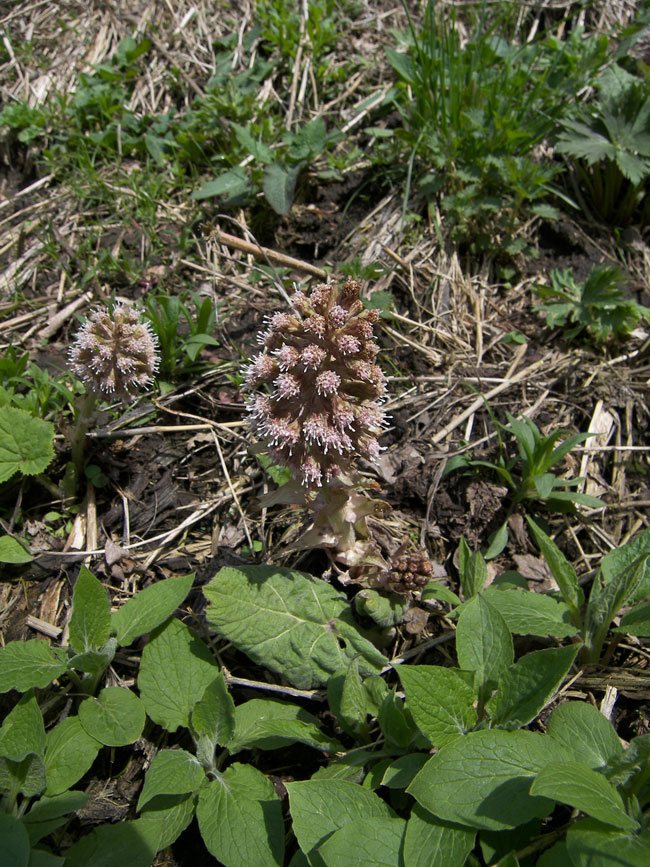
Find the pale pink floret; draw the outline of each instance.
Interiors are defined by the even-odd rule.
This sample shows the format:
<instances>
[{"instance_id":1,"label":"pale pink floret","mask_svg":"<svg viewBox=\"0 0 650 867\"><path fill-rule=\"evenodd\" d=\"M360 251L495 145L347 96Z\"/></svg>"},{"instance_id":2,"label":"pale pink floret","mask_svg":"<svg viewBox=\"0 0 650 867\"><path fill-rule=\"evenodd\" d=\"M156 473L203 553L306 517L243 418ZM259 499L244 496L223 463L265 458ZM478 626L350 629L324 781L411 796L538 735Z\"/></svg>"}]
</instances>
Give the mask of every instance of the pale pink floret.
<instances>
[{"instance_id":1,"label":"pale pink floret","mask_svg":"<svg viewBox=\"0 0 650 867\"><path fill-rule=\"evenodd\" d=\"M282 371L285 371L295 366L300 359L300 352L295 347L285 344L274 352L274 354Z\"/></svg>"},{"instance_id":2,"label":"pale pink floret","mask_svg":"<svg viewBox=\"0 0 650 867\"><path fill-rule=\"evenodd\" d=\"M363 450L367 458L373 462L378 460L381 452L381 448L376 438L370 438L364 443Z\"/></svg>"},{"instance_id":3,"label":"pale pink floret","mask_svg":"<svg viewBox=\"0 0 650 867\"><path fill-rule=\"evenodd\" d=\"M314 314L307 319L304 326L305 330L309 331L321 338L325 336L327 329L327 324L326 320L322 315Z\"/></svg>"},{"instance_id":4,"label":"pale pink floret","mask_svg":"<svg viewBox=\"0 0 650 867\"><path fill-rule=\"evenodd\" d=\"M250 385L256 385L261 382L267 382L272 379L276 372L276 366L271 358L265 354L260 354L249 367L246 374L246 382Z\"/></svg>"},{"instance_id":5,"label":"pale pink floret","mask_svg":"<svg viewBox=\"0 0 650 867\"><path fill-rule=\"evenodd\" d=\"M307 418L303 424L303 433L309 442L315 442L319 444L323 444L327 431L326 417L322 414L312 414Z\"/></svg>"},{"instance_id":6,"label":"pale pink floret","mask_svg":"<svg viewBox=\"0 0 650 867\"><path fill-rule=\"evenodd\" d=\"M327 284L318 284L313 289L311 293L311 304L314 309L322 311L326 308L330 300L332 290L332 286Z\"/></svg>"},{"instance_id":7,"label":"pale pink floret","mask_svg":"<svg viewBox=\"0 0 650 867\"><path fill-rule=\"evenodd\" d=\"M307 487L315 486L317 487L321 487L322 481L322 471L319 463L314 458L310 456L301 464L300 468L303 478L303 484Z\"/></svg>"},{"instance_id":8,"label":"pale pink floret","mask_svg":"<svg viewBox=\"0 0 650 867\"><path fill-rule=\"evenodd\" d=\"M301 361L306 367L316 369L323 363L327 355L326 351L320 347L313 345L309 345L304 348L300 356Z\"/></svg>"},{"instance_id":9,"label":"pale pink floret","mask_svg":"<svg viewBox=\"0 0 650 867\"><path fill-rule=\"evenodd\" d=\"M296 376L289 373L283 373L276 378L275 383L277 394L280 398L288 398L295 397L300 394L300 383Z\"/></svg>"},{"instance_id":10,"label":"pale pink floret","mask_svg":"<svg viewBox=\"0 0 650 867\"><path fill-rule=\"evenodd\" d=\"M282 331L291 327L291 326L295 321L291 315L283 312L277 312L270 317L269 323L272 331Z\"/></svg>"},{"instance_id":11,"label":"pale pink floret","mask_svg":"<svg viewBox=\"0 0 650 867\"><path fill-rule=\"evenodd\" d=\"M355 414L349 406L344 406L339 404L332 412L332 418L337 427L341 429L348 427L354 430L353 426L355 419Z\"/></svg>"},{"instance_id":12,"label":"pale pink floret","mask_svg":"<svg viewBox=\"0 0 650 867\"><path fill-rule=\"evenodd\" d=\"M358 339L352 335L344 334L337 337L337 346L340 352L344 355L350 355L358 353L360 349L360 343Z\"/></svg>"},{"instance_id":13,"label":"pale pink floret","mask_svg":"<svg viewBox=\"0 0 650 867\"><path fill-rule=\"evenodd\" d=\"M339 328L345 324L349 317L349 312L339 305L334 305L330 310L328 314L328 318L331 325L335 328Z\"/></svg>"},{"instance_id":14,"label":"pale pink floret","mask_svg":"<svg viewBox=\"0 0 650 867\"><path fill-rule=\"evenodd\" d=\"M341 380L340 376L331 370L325 370L316 377L316 388L319 394L323 396L327 396L337 393Z\"/></svg>"}]
</instances>

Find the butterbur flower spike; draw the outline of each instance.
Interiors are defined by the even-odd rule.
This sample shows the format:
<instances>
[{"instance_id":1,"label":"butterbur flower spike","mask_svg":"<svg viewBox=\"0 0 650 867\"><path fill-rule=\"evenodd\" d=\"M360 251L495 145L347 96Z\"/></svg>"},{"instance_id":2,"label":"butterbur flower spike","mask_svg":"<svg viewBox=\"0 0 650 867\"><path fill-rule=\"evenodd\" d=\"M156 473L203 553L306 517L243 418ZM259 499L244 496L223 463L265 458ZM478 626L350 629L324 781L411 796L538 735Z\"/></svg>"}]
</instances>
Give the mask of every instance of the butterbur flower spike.
<instances>
[{"instance_id":1,"label":"butterbur flower spike","mask_svg":"<svg viewBox=\"0 0 650 867\"><path fill-rule=\"evenodd\" d=\"M252 394L248 406L252 431L269 446L271 456L279 464L286 466L306 489L316 489L336 478L344 479L352 472L356 458L376 460L380 451L378 439L386 423L381 405L386 389L385 376L375 361L379 348L373 340L373 326L379 319L378 311L364 308L359 298L360 285L348 279L341 288L333 284L318 284L309 297L297 291L292 298L297 314L276 313L270 317L268 329L258 338L265 348L245 370L246 387Z\"/></svg>"},{"instance_id":2,"label":"butterbur flower spike","mask_svg":"<svg viewBox=\"0 0 650 867\"><path fill-rule=\"evenodd\" d=\"M69 351L69 358L72 369L92 393L109 395L125 399L130 397L151 383L159 361L156 339L148 323L141 322L139 313L133 309L119 304L110 313L106 307L93 312L82 327Z\"/></svg>"}]
</instances>

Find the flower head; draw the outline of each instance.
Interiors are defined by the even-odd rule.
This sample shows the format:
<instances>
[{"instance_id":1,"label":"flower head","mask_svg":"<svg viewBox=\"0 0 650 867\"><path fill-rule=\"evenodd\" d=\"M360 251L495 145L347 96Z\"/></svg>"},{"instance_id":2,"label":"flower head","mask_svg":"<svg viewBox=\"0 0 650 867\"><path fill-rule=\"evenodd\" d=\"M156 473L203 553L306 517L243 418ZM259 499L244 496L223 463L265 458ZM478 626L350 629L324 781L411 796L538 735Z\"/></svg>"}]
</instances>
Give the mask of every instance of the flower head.
<instances>
[{"instance_id":1,"label":"flower head","mask_svg":"<svg viewBox=\"0 0 650 867\"><path fill-rule=\"evenodd\" d=\"M333 284L318 284L309 296L297 291L293 298L296 314L275 313L269 321L270 328L259 339L265 349L245 370L246 387L252 393L248 405L251 428L272 449L274 459L285 466L308 488L315 488L352 469L357 456L376 461L380 451L377 439L384 427L384 415L379 403L385 392L385 376L374 360L379 350L373 339L373 325L379 320L376 311L364 309L359 299L360 285L349 279L341 288Z\"/></svg>"},{"instance_id":2,"label":"flower head","mask_svg":"<svg viewBox=\"0 0 650 867\"><path fill-rule=\"evenodd\" d=\"M95 393L105 393L126 399L151 383L159 362L156 338L148 323L141 322L137 311L122 305L117 305L110 314L107 308L100 308L90 315L78 333L69 351L69 359L73 372Z\"/></svg>"}]
</instances>

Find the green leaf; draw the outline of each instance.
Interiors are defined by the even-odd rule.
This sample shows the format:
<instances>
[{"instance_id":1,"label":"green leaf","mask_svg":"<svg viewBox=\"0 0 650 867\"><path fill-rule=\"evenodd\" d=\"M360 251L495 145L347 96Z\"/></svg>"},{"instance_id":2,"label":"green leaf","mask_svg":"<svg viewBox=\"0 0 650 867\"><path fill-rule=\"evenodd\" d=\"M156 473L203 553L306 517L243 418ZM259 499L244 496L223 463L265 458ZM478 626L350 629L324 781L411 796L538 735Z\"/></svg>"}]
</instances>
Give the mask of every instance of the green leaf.
<instances>
[{"instance_id":1,"label":"green leaf","mask_svg":"<svg viewBox=\"0 0 650 867\"><path fill-rule=\"evenodd\" d=\"M0 791L6 791L11 799L15 799L20 794L28 798L36 797L44 791L46 785L45 770L43 760L35 752L29 752L16 759L0 756Z\"/></svg>"},{"instance_id":2,"label":"green leaf","mask_svg":"<svg viewBox=\"0 0 650 867\"><path fill-rule=\"evenodd\" d=\"M0 416L0 483L5 481L19 471L26 475L34 475L43 472L54 458L53 440L54 436L54 424L32 416L25 410L9 406L3 406Z\"/></svg>"},{"instance_id":3,"label":"green leaf","mask_svg":"<svg viewBox=\"0 0 650 867\"><path fill-rule=\"evenodd\" d=\"M181 749L161 750L155 755L145 776L145 781L137 805L138 812L150 801L158 795L180 795L194 793L205 779L205 771L196 757Z\"/></svg>"},{"instance_id":4,"label":"green leaf","mask_svg":"<svg viewBox=\"0 0 650 867\"><path fill-rule=\"evenodd\" d=\"M490 560L499 556L503 551L508 543L508 523L507 519L492 536L488 549L485 551L484 556L485 560Z\"/></svg>"},{"instance_id":5,"label":"green leaf","mask_svg":"<svg viewBox=\"0 0 650 867\"><path fill-rule=\"evenodd\" d=\"M235 706L226 685L223 675L219 670L212 682L207 686L202 697L194 706L191 712L191 729L196 736L203 752L212 757L216 746L229 744L233 736L235 725Z\"/></svg>"},{"instance_id":6,"label":"green leaf","mask_svg":"<svg viewBox=\"0 0 650 867\"><path fill-rule=\"evenodd\" d=\"M170 620L154 630L148 643L143 650L138 679L138 688L147 713L153 721L171 733L181 726L189 727L191 713L196 703L201 700L209 684L213 682L218 673L218 669L206 645L183 623L174 619Z\"/></svg>"},{"instance_id":7,"label":"green leaf","mask_svg":"<svg viewBox=\"0 0 650 867\"><path fill-rule=\"evenodd\" d=\"M365 731L367 715L370 711L368 699L359 671L358 660L354 659L350 664L344 678L343 683L340 704L337 710L337 716L345 729L356 734Z\"/></svg>"},{"instance_id":8,"label":"green leaf","mask_svg":"<svg viewBox=\"0 0 650 867\"><path fill-rule=\"evenodd\" d=\"M469 854L474 847L476 831L440 820L416 803L408 820L404 841L404 863L410 867L464 867Z\"/></svg>"},{"instance_id":9,"label":"green leaf","mask_svg":"<svg viewBox=\"0 0 650 867\"><path fill-rule=\"evenodd\" d=\"M548 735L572 753L574 759L593 769L603 768L609 761L622 755L624 750L612 724L593 706L585 702L566 702L555 708L548 721L547 727Z\"/></svg>"},{"instance_id":10,"label":"green leaf","mask_svg":"<svg viewBox=\"0 0 650 867\"><path fill-rule=\"evenodd\" d=\"M569 757L565 749L547 736L527 731L482 730L470 733L443 748L428 761L407 790L425 808L441 819L480 829L501 830L512 828L536 818L545 817L553 808L553 802L543 798L530 796L529 789L533 778L550 762L562 760Z\"/></svg>"},{"instance_id":11,"label":"green leaf","mask_svg":"<svg viewBox=\"0 0 650 867\"><path fill-rule=\"evenodd\" d=\"M272 152L268 146L261 141L257 141L245 127L233 122L232 127L238 141L247 152L254 157L256 162L263 164L271 163L273 158Z\"/></svg>"},{"instance_id":12,"label":"green leaf","mask_svg":"<svg viewBox=\"0 0 650 867\"><path fill-rule=\"evenodd\" d=\"M395 687L384 698L378 709L378 719L383 735L392 743L403 748L409 745L418 732L411 711L406 708L403 700L397 697Z\"/></svg>"},{"instance_id":13,"label":"green leaf","mask_svg":"<svg viewBox=\"0 0 650 867\"><path fill-rule=\"evenodd\" d=\"M47 779L46 794L50 796L64 792L81 779L91 766L97 755L101 744L85 732L77 716L71 716L64 719L46 734L45 767Z\"/></svg>"},{"instance_id":14,"label":"green leaf","mask_svg":"<svg viewBox=\"0 0 650 867\"><path fill-rule=\"evenodd\" d=\"M62 661L54 652L46 641L34 639L23 641L13 641L0 649L0 693L5 693L12 689L24 692L33 687L44 688L53 680L59 677L67 671L67 663Z\"/></svg>"},{"instance_id":15,"label":"green leaf","mask_svg":"<svg viewBox=\"0 0 650 867\"><path fill-rule=\"evenodd\" d=\"M231 198L239 197L249 192L251 188L249 179L245 169L237 167L222 174L214 180L205 183L197 190L190 195L191 200L200 200L217 196L225 195Z\"/></svg>"},{"instance_id":16,"label":"green leaf","mask_svg":"<svg viewBox=\"0 0 650 867\"><path fill-rule=\"evenodd\" d=\"M97 697L89 697L80 704L78 712L80 721L86 733L107 746L124 746L137 740L143 732L146 716L144 706L139 697L129 689L117 687L107 687L102 690Z\"/></svg>"},{"instance_id":17,"label":"green leaf","mask_svg":"<svg viewBox=\"0 0 650 867\"><path fill-rule=\"evenodd\" d=\"M646 830L638 834L621 832L594 819L585 819L574 824L567 833L567 849L573 867L626 867L646 867L650 862L650 830Z\"/></svg>"},{"instance_id":18,"label":"green leaf","mask_svg":"<svg viewBox=\"0 0 650 867\"><path fill-rule=\"evenodd\" d=\"M598 576L594 579L586 611L584 628L585 644L589 651L589 659L592 663L597 661L612 620L618 612L636 593L644 580L650 553L643 553L607 584L603 585Z\"/></svg>"},{"instance_id":19,"label":"green leaf","mask_svg":"<svg viewBox=\"0 0 650 867\"><path fill-rule=\"evenodd\" d=\"M355 819L330 836L319 849L319 853L327 867L366 867L370 865L381 867L404 867L401 850L406 824L405 820L398 818L375 818Z\"/></svg>"},{"instance_id":20,"label":"green leaf","mask_svg":"<svg viewBox=\"0 0 650 867\"><path fill-rule=\"evenodd\" d=\"M29 867L63 867L66 859L40 849L32 849L30 854Z\"/></svg>"},{"instance_id":21,"label":"green leaf","mask_svg":"<svg viewBox=\"0 0 650 867\"><path fill-rule=\"evenodd\" d=\"M140 820L122 822L101 825L82 838L66 852L65 867L126 867L150 867L156 853L143 832L147 826Z\"/></svg>"},{"instance_id":22,"label":"green leaf","mask_svg":"<svg viewBox=\"0 0 650 867\"><path fill-rule=\"evenodd\" d=\"M194 578L194 573L186 576L166 579L151 585L126 602L111 615L111 632L115 633L119 645L124 646L128 645L136 638L155 629L175 612L190 591Z\"/></svg>"},{"instance_id":23,"label":"green leaf","mask_svg":"<svg viewBox=\"0 0 650 867\"><path fill-rule=\"evenodd\" d=\"M477 718L474 691L453 669L426 665L411 665L396 667L406 695L408 707L418 728L426 736L433 746L440 748L460 737L475 725Z\"/></svg>"},{"instance_id":24,"label":"green leaf","mask_svg":"<svg viewBox=\"0 0 650 867\"><path fill-rule=\"evenodd\" d=\"M290 155L294 160L307 159L311 159L324 151L326 146L327 136L326 124L322 116L318 116L304 126L294 135L292 143L290 147Z\"/></svg>"},{"instance_id":25,"label":"green leaf","mask_svg":"<svg viewBox=\"0 0 650 867\"><path fill-rule=\"evenodd\" d=\"M626 813L622 799L616 790L603 775L579 762L570 761L562 763L552 763L542 770L530 788L530 794L549 798L568 805L583 812L600 821L626 831L638 828L638 822Z\"/></svg>"},{"instance_id":26,"label":"green leaf","mask_svg":"<svg viewBox=\"0 0 650 867\"><path fill-rule=\"evenodd\" d=\"M522 727L530 723L551 700L561 685L577 654L580 645L571 645L566 647L550 648L528 653L503 672L498 681L497 693L487 702L486 708L492 719L493 723L510 727Z\"/></svg>"},{"instance_id":27,"label":"green leaf","mask_svg":"<svg viewBox=\"0 0 650 867\"><path fill-rule=\"evenodd\" d=\"M83 792L66 792L56 796L40 798L22 818L28 833L31 845L35 845L42 839L50 834L57 828L66 823L65 814L71 814L85 806L89 796Z\"/></svg>"},{"instance_id":28,"label":"green leaf","mask_svg":"<svg viewBox=\"0 0 650 867\"><path fill-rule=\"evenodd\" d=\"M266 199L271 207L278 215L283 216L287 214L291 208L297 179L304 165L302 162L289 166L277 162L269 165L265 171L263 179L263 191Z\"/></svg>"},{"instance_id":29,"label":"green leaf","mask_svg":"<svg viewBox=\"0 0 650 867\"><path fill-rule=\"evenodd\" d=\"M426 753L410 753L392 761L389 759L385 760L389 764L379 763L374 768L383 767L380 778L380 784L389 788L405 789L420 770L429 757Z\"/></svg>"},{"instance_id":30,"label":"green leaf","mask_svg":"<svg viewBox=\"0 0 650 867\"><path fill-rule=\"evenodd\" d=\"M210 853L227 867L272 867L283 864L284 840L284 830L281 805L270 782L258 771L250 765L234 764L206 787L201 789L197 808L197 817L202 837Z\"/></svg>"},{"instance_id":31,"label":"green leaf","mask_svg":"<svg viewBox=\"0 0 650 867\"><path fill-rule=\"evenodd\" d=\"M21 544L17 539L7 535L2 535L0 538L0 562L12 564L22 564L30 562L33 559L28 549Z\"/></svg>"},{"instance_id":32,"label":"green leaf","mask_svg":"<svg viewBox=\"0 0 650 867\"><path fill-rule=\"evenodd\" d=\"M70 644L77 653L83 653L87 651L99 650L109 638L110 632L110 606L106 591L100 582L89 571L86 567L82 566L74 588L72 607L72 613L69 625L69 636Z\"/></svg>"},{"instance_id":33,"label":"green leaf","mask_svg":"<svg viewBox=\"0 0 650 867\"><path fill-rule=\"evenodd\" d=\"M387 596L381 594L374 590L367 589L359 591L354 598L355 609L362 616L369 617L373 622L382 627L387 628L400 624L403 620L404 615L410 606L410 601L394 594Z\"/></svg>"},{"instance_id":34,"label":"green leaf","mask_svg":"<svg viewBox=\"0 0 650 867\"><path fill-rule=\"evenodd\" d=\"M495 685L501 673L513 662L514 656L512 637L504 619L497 609L481 596L476 596L464 605L459 616L456 633L456 648L459 666L463 670L476 672L481 689L486 691Z\"/></svg>"},{"instance_id":35,"label":"green leaf","mask_svg":"<svg viewBox=\"0 0 650 867\"><path fill-rule=\"evenodd\" d=\"M45 730L42 714L32 689L21 697L19 701L5 719L0 730L0 755L15 759L23 759L28 753L33 753L43 759L45 751Z\"/></svg>"},{"instance_id":36,"label":"green leaf","mask_svg":"<svg viewBox=\"0 0 650 867\"><path fill-rule=\"evenodd\" d=\"M576 625L580 623L580 609L584 601L584 594L579 586L577 576L573 568L556 545L530 517L526 516L527 521L535 540L541 551L557 583L564 600L569 607Z\"/></svg>"},{"instance_id":37,"label":"green leaf","mask_svg":"<svg viewBox=\"0 0 650 867\"><path fill-rule=\"evenodd\" d=\"M100 675L108 666L113 660L117 646L117 641L113 638L109 638L107 642L102 646L100 650L93 650L71 656L68 661L68 668L72 668L93 675Z\"/></svg>"},{"instance_id":38,"label":"green leaf","mask_svg":"<svg viewBox=\"0 0 650 867\"><path fill-rule=\"evenodd\" d=\"M293 743L299 742L327 752L336 752L344 750L342 746L335 738L328 737L320 730L317 718L299 706L278 700L264 699L253 699L235 707L235 732L233 738L227 745L230 753L233 754L243 749L257 748L267 750L279 749Z\"/></svg>"},{"instance_id":39,"label":"green leaf","mask_svg":"<svg viewBox=\"0 0 650 867\"><path fill-rule=\"evenodd\" d=\"M612 631L624 634L645 637L650 636L650 602L637 606L626 612L621 618L619 627L615 627Z\"/></svg>"},{"instance_id":40,"label":"green leaf","mask_svg":"<svg viewBox=\"0 0 650 867\"><path fill-rule=\"evenodd\" d=\"M10 815L0 812L0 838L2 842L2 861L3 867L28 867L30 855L30 843L26 829L18 819Z\"/></svg>"},{"instance_id":41,"label":"green leaf","mask_svg":"<svg viewBox=\"0 0 650 867\"><path fill-rule=\"evenodd\" d=\"M607 553L601 561L601 571L603 580L606 584L611 582L643 554L650 553L650 527L646 529L624 545ZM647 564L645 574L637 590L630 598L627 604L634 604L646 598L650 593L650 568Z\"/></svg>"},{"instance_id":42,"label":"green leaf","mask_svg":"<svg viewBox=\"0 0 650 867\"><path fill-rule=\"evenodd\" d=\"M578 630L570 621L571 613L567 604L544 594L512 588L501 588L489 586L482 594L485 600L500 612L511 632L518 635L534 635L543 637L550 636L561 638L577 634Z\"/></svg>"},{"instance_id":43,"label":"green leaf","mask_svg":"<svg viewBox=\"0 0 650 867\"><path fill-rule=\"evenodd\" d=\"M466 561L466 567L462 570L461 579L464 595L468 598L473 598L483 590L487 582L488 575L486 562L480 551L475 551L469 555Z\"/></svg>"},{"instance_id":44,"label":"green leaf","mask_svg":"<svg viewBox=\"0 0 650 867\"><path fill-rule=\"evenodd\" d=\"M373 792L354 783L340 780L320 779L289 783L285 786L289 793L290 810L293 821L293 830L302 851L306 854L312 865L323 867L324 861L318 855L316 851L333 833L355 820L376 818L386 820L395 817L391 808Z\"/></svg>"},{"instance_id":45,"label":"green leaf","mask_svg":"<svg viewBox=\"0 0 650 867\"><path fill-rule=\"evenodd\" d=\"M346 597L321 580L299 572L272 566L252 566L248 567L223 567L203 590L208 601L207 618L213 628L256 662L284 676L296 687L307 689L323 685L333 675L345 672L353 658L359 656L359 671L363 677L379 672L387 660L360 632L354 623Z\"/></svg>"},{"instance_id":46,"label":"green leaf","mask_svg":"<svg viewBox=\"0 0 650 867\"><path fill-rule=\"evenodd\" d=\"M141 814L139 828L142 835L153 851L158 852L172 845L193 819L195 814L195 796L190 794L184 795L159 795L147 803Z\"/></svg>"}]
</instances>

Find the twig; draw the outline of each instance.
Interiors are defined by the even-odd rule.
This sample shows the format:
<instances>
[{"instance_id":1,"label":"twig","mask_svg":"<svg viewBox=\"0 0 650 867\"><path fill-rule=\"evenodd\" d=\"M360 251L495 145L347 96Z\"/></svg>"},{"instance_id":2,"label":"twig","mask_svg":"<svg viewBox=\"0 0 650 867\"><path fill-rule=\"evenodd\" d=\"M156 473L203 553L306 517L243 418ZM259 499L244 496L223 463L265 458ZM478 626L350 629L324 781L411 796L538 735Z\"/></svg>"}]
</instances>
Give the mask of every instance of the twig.
<instances>
[{"instance_id":1,"label":"twig","mask_svg":"<svg viewBox=\"0 0 650 867\"><path fill-rule=\"evenodd\" d=\"M236 237L222 231L218 229L217 240L228 246L262 259L267 259L280 265L296 269L320 278L325 279L328 277L328 273L324 270L301 260L286 255Z\"/></svg>"}]
</instances>

